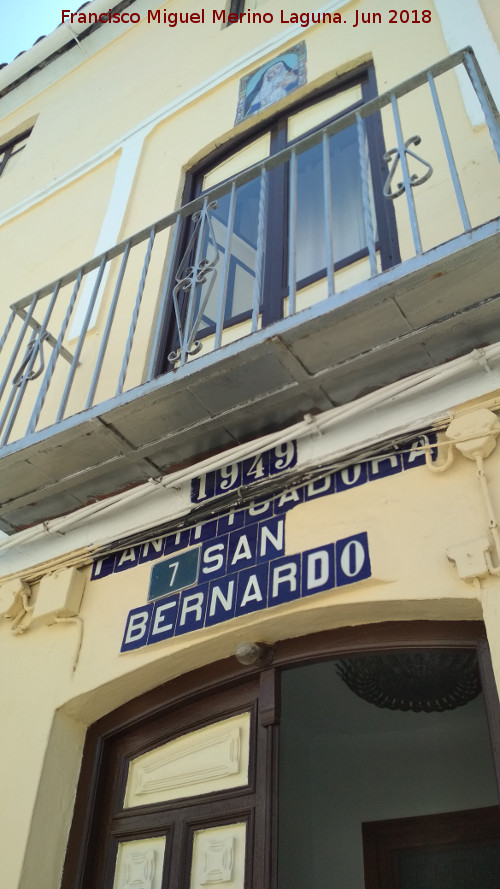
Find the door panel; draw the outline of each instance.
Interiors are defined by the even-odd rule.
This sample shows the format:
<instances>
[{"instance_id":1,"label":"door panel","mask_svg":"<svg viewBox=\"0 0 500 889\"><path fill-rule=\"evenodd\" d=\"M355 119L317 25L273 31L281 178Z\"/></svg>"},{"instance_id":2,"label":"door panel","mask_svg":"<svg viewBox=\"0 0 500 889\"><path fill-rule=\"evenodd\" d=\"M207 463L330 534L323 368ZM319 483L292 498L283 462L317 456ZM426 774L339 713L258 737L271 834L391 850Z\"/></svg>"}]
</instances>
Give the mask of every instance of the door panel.
<instances>
[{"instance_id":1,"label":"door panel","mask_svg":"<svg viewBox=\"0 0 500 889\"><path fill-rule=\"evenodd\" d=\"M474 889L497 889L500 872L500 811L498 807L489 807L481 809L469 810L426 816L363 824L363 837L365 868L365 889Z\"/></svg>"},{"instance_id":2,"label":"door panel","mask_svg":"<svg viewBox=\"0 0 500 889\"><path fill-rule=\"evenodd\" d=\"M268 743L268 731L260 725L258 714L259 681L252 681L181 707L168 708L146 723L124 730L109 747L105 779L96 806L94 835L95 853L88 859L83 885L88 889L191 889L220 882L228 889L249 889L253 874L252 850L265 819L265 808L268 791L267 757L261 753Z\"/></svg>"},{"instance_id":3,"label":"door panel","mask_svg":"<svg viewBox=\"0 0 500 889\"><path fill-rule=\"evenodd\" d=\"M157 837L121 843L118 848L115 877L112 889L161 889L165 847L165 837Z\"/></svg>"},{"instance_id":4,"label":"door panel","mask_svg":"<svg viewBox=\"0 0 500 889\"><path fill-rule=\"evenodd\" d=\"M206 885L224 884L224 889L244 889L245 883L245 865L246 823L239 823L196 831L194 835L193 850L191 865L191 876L190 889L203 889Z\"/></svg>"},{"instance_id":5,"label":"door panel","mask_svg":"<svg viewBox=\"0 0 500 889\"><path fill-rule=\"evenodd\" d=\"M164 802L248 785L250 733L250 712L213 724L175 739L131 761L126 786L124 808Z\"/></svg>"}]
</instances>

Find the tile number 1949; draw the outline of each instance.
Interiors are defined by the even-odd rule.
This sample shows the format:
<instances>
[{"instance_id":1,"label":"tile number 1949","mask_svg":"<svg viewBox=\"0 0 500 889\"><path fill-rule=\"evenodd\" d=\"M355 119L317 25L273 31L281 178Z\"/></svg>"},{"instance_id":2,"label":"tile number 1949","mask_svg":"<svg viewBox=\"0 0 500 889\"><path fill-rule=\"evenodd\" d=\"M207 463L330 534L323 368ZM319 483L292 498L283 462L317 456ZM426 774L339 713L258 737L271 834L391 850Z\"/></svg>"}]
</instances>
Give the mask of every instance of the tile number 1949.
<instances>
[{"instance_id":1,"label":"tile number 1949","mask_svg":"<svg viewBox=\"0 0 500 889\"><path fill-rule=\"evenodd\" d=\"M193 479L191 490L191 501L196 503L218 496L278 474L294 466L297 460L297 449L295 441L288 441L279 444L272 448L235 463L231 463Z\"/></svg>"}]
</instances>

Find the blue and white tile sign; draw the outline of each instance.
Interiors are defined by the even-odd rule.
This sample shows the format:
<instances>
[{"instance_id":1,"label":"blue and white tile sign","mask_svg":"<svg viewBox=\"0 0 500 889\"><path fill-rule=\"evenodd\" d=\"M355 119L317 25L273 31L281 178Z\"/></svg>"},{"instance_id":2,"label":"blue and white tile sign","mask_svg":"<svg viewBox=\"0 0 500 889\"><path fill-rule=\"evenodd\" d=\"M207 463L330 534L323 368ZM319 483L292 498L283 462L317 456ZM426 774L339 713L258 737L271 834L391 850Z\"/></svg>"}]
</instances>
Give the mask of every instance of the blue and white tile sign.
<instances>
[{"instance_id":1,"label":"blue and white tile sign","mask_svg":"<svg viewBox=\"0 0 500 889\"><path fill-rule=\"evenodd\" d=\"M279 474L295 466L297 461L297 447L295 441L288 441L240 462L232 463L193 479L191 489L191 501L196 503L225 494L251 484Z\"/></svg>"},{"instance_id":2,"label":"blue and white tile sign","mask_svg":"<svg viewBox=\"0 0 500 889\"><path fill-rule=\"evenodd\" d=\"M427 433L408 443L399 451L323 475L304 485L284 490L271 499L258 498L243 509L236 509L205 522L112 554L95 561L90 580L96 580L150 561L161 560L152 567L147 603L131 610L127 618L121 649L125 652L261 610L366 579L372 575L368 539L365 531L294 554L285 554L285 531L288 512L302 503L357 487L378 479L406 471L425 462L424 447L436 444L435 433ZM296 464L296 443L288 443L249 461L243 461L193 480L191 501L198 502L250 483L252 472L259 479L276 474Z\"/></svg>"},{"instance_id":3,"label":"blue and white tile sign","mask_svg":"<svg viewBox=\"0 0 500 889\"><path fill-rule=\"evenodd\" d=\"M284 534L285 516L275 521L273 528L265 521L243 529L216 542L209 541L199 549L199 575L193 587L171 594L165 587L162 598L134 609L128 615L121 651L127 651L229 620L256 611L268 608L369 577L371 573L367 536L365 532L294 555L284 555Z\"/></svg>"}]
</instances>

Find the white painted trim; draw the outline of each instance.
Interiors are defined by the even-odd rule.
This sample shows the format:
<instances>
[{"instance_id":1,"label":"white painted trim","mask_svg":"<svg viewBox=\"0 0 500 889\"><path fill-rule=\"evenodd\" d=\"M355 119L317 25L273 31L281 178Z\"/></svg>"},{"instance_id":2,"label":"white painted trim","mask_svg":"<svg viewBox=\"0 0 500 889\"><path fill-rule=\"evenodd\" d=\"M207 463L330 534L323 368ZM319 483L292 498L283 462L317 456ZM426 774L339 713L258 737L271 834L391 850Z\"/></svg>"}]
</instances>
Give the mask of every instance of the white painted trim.
<instances>
[{"instance_id":1,"label":"white painted trim","mask_svg":"<svg viewBox=\"0 0 500 889\"><path fill-rule=\"evenodd\" d=\"M94 251L94 256L98 255L115 245L118 241L141 154L145 136L145 132L138 132L124 143L115 173L113 186L106 211L96 243ZM70 339L79 336L98 272L97 269L87 275L77 304L68 335ZM95 305L89 325L90 330L95 324L109 269L108 265L102 279L99 295Z\"/></svg>"},{"instance_id":2,"label":"white painted trim","mask_svg":"<svg viewBox=\"0 0 500 889\"><path fill-rule=\"evenodd\" d=\"M497 106L500 107L500 52L493 37L478 0L434 0L435 7L440 17L445 41L450 54L467 46L471 46L476 56ZM468 116L473 126L478 126L484 123L484 117L467 73L462 69L456 72Z\"/></svg>"},{"instance_id":3,"label":"white painted trim","mask_svg":"<svg viewBox=\"0 0 500 889\"><path fill-rule=\"evenodd\" d=\"M128 140L133 139L141 132L143 140L155 125L176 113L243 69L256 62L285 43L297 37L316 25L310 24L307 29L298 25L288 28L230 64L220 69L213 75L176 99L164 106L132 129L81 164L71 170L0 215L0 226L49 197L60 189L66 187L106 160L123 147ZM314 12L333 12L346 5L346 0L331 0ZM235 109L237 97L235 94Z\"/></svg>"}]
</instances>

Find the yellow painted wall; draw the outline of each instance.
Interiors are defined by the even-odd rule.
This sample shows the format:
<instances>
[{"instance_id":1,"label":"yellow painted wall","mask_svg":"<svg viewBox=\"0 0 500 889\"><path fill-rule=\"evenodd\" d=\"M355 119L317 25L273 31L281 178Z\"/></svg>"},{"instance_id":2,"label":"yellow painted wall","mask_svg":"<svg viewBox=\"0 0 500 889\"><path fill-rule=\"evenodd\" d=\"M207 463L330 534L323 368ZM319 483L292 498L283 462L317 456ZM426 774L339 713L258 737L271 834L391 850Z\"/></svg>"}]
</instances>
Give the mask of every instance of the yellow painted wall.
<instances>
[{"instance_id":1,"label":"yellow painted wall","mask_svg":"<svg viewBox=\"0 0 500 889\"><path fill-rule=\"evenodd\" d=\"M493 34L498 46L500 43L500 18L498 12L498 8L495 0L481 0L481 6L489 27Z\"/></svg>"},{"instance_id":2,"label":"yellow painted wall","mask_svg":"<svg viewBox=\"0 0 500 889\"><path fill-rule=\"evenodd\" d=\"M8 889L54 889L59 882L86 726L122 703L186 671L232 655L239 640L256 636L272 641L336 627L392 620L485 620L497 677L500 673L498 577L488 576L481 585L463 582L446 556L447 547L487 534L487 523L473 466L461 457L446 473L434 477L423 467L297 507L287 519L287 553L291 553L367 530L373 567L371 579L120 656L119 650L128 611L146 601L150 564L90 583L88 565L81 611L84 638L75 671L79 626L75 623L30 627L24 635L13 636L6 621L1 627L2 720L16 730L2 733L1 752L3 809L0 815L0 836L9 836L9 855L2 858L3 880ZM26 98L0 122L0 140L35 120L29 145L0 182L0 250L3 256L1 321L8 305L92 256L112 189L124 135L151 115L159 114L147 133L119 237L129 235L179 206L186 171L213 148L251 129L254 119L233 127L239 78L303 37L308 51L308 84L282 102L283 108L363 62L373 59L380 93L448 54L432 2L426 2L434 17L430 25L316 26L281 42L286 25L244 26L195 25L173 28L141 22L37 95ZM498 213L498 195L490 186L493 158L485 127L471 128L453 75L449 75L446 95L452 140L459 145L456 164L465 172L474 225ZM437 173L415 197L426 223L424 234L425 248L456 233L457 215L442 171L444 161L434 128L421 151L431 159ZM76 381L71 410L81 410L81 394L88 386L112 289L108 286ZM147 324L141 330L128 386L140 383L157 295L154 286L145 294ZM500 511L500 454L498 447L487 463L494 504ZM427 98L406 113L405 124L413 135L430 116ZM98 392L98 399L113 394L121 355L111 340L112 367ZM482 0L485 14L498 41L498 21L494 0ZM295 4L268 0L256 6L263 11L292 10ZM341 8L348 20L358 11L372 11L374 5L364 1ZM154 281L160 279L167 236L153 259ZM172 104L201 85L200 93L178 108ZM401 220L403 255L410 255L407 229ZM392 126L384 113L387 146L393 144ZM376 7L386 18L393 3L383 0ZM186 8L184 2L174 0L167 6L170 12ZM274 45L259 55L261 42L273 39ZM227 67L234 66L220 83L214 79ZM53 403L47 402L47 424L53 417ZM202 0L192 0L190 10L202 9ZM129 310L136 292L125 292Z\"/></svg>"},{"instance_id":3,"label":"yellow painted wall","mask_svg":"<svg viewBox=\"0 0 500 889\"><path fill-rule=\"evenodd\" d=\"M398 620L485 620L496 672L500 678L500 633L498 619L498 578L489 575L480 582L463 582L445 553L450 547L488 535L487 519L474 464L458 454L453 465L441 474L432 474L426 466L414 467L399 474L296 506L286 517L286 554L299 552L367 530L372 569L369 579L242 617L131 652L119 654L128 611L146 602L152 562L90 582L90 568L84 569L86 580L79 616L84 634L79 654L79 623L70 621L45 626L33 622L22 635L13 635L4 620L0 658L1 675L13 677L2 689L3 714L16 723L16 731L2 735L2 765L7 767L3 778L9 804L1 816L5 821L0 830L12 836L6 884L27 889L38 870L37 889L46 889L58 885L85 727L131 698L185 672L232 655L239 641L256 638L271 642L332 628ZM498 447L485 463L493 508L500 511L500 451ZM58 811L58 831L47 826L46 811ZM443 447L438 463L444 460L448 449ZM34 584L33 601L40 589Z\"/></svg>"},{"instance_id":4,"label":"yellow painted wall","mask_svg":"<svg viewBox=\"0 0 500 889\"><path fill-rule=\"evenodd\" d=\"M27 296L42 286L51 283L56 276L69 271L92 257L95 243L111 189L117 157L113 157L99 164L97 168L79 178L73 183L48 196L34 206L15 216L0 226L0 249L6 258L9 287L9 303Z\"/></svg>"},{"instance_id":5,"label":"yellow painted wall","mask_svg":"<svg viewBox=\"0 0 500 889\"><path fill-rule=\"evenodd\" d=\"M32 85L23 88L21 103L0 122L0 134L9 135L34 120L34 129L24 151L4 173L0 190L0 250L2 254L5 307L94 255L125 143L123 139L150 117L143 134L144 140L122 222L118 219L114 242L147 226L180 205L186 171L216 147L242 135L271 116L278 107L287 107L364 62L373 61L380 93L448 54L437 12L430 2L431 22L389 24L391 1L383 0L378 7L384 22L354 25L356 18L373 11L370 2L348 3L340 9L346 24L314 25L288 37L294 4L268 0L258 8L275 19L271 24L240 24L225 28L211 22L207 8L205 24L179 25L175 28L144 20L116 38L110 29L110 43L85 61L80 54L73 70L37 94ZM435 169L430 181L413 191L425 251L460 233L462 225L427 87L400 101L404 133L422 135L422 143L417 150ZM486 127L470 127L454 72L445 77L442 102L473 226L500 214L499 190L490 186L496 180L498 167ZM307 84L271 108L233 127L240 78L303 37L307 47ZM167 232L155 250L139 323L133 365L124 388L142 383L168 236ZM115 336L107 350L107 369L96 395L98 401L114 395L140 270L120 297L121 336ZM85 347L67 413L79 412L84 405L112 291L110 283ZM403 260L414 255L405 196L394 202ZM382 115L386 148L396 145L392 113L386 108ZM362 266L339 275L339 291L367 273ZM58 395L46 401L43 426L53 422ZM299 307L325 296L323 287L299 300ZM175 0L167 5L170 15L186 9L182 2ZM192 13L205 8L200 0L190 5ZM75 333L69 331L65 341L70 352ZM20 420L27 416L33 404L27 404ZM485 13L491 18L492 10L486 3Z\"/></svg>"}]
</instances>

